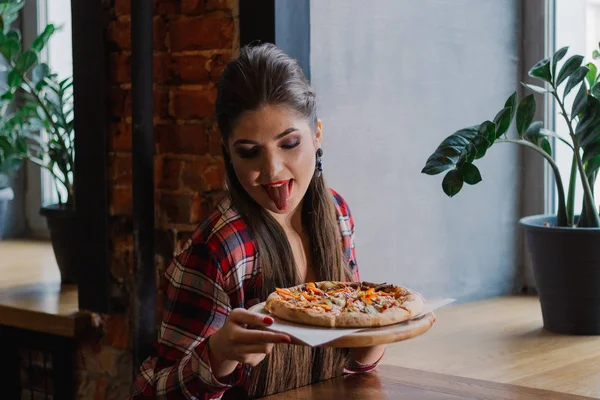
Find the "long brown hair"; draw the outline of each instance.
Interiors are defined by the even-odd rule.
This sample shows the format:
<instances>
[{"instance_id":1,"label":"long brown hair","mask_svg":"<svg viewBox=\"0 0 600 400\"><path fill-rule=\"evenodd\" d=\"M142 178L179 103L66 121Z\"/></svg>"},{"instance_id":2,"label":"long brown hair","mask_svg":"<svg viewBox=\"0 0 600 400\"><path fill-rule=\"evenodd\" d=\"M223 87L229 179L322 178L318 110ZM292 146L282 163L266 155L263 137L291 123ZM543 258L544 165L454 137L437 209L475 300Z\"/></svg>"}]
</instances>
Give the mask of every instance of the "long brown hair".
<instances>
[{"instance_id":1,"label":"long brown hair","mask_svg":"<svg viewBox=\"0 0 600 400\"><path fill-rule=\"evenodd\" d=\"M233 127L244 112L254 110L266 105L279 105L293 110L307 119L312 129L316 132L317 118L315 93L308 83L296 61L271 43L242 48L238 57L227 65L219 83L216 104L217 120L222 137L228 190L234 207L246 221L253 233L258 253L258 267L263 281L259 295L262 302L277 287L288 287L301 283L289 242L282 228L268 212L251 198L238 180L229 155L227 145ZM341 374L348 355L348 351L325 348L313 348L293 345L276 345L272 353L251 372L250 397L268 395L333 377ZM345 280L351 276L342 253L340 232L331 192L327 188L323 175L314 174L302 203L302 224L309 237L312 265L319 280Z\"/></svg>"}]
</instances>

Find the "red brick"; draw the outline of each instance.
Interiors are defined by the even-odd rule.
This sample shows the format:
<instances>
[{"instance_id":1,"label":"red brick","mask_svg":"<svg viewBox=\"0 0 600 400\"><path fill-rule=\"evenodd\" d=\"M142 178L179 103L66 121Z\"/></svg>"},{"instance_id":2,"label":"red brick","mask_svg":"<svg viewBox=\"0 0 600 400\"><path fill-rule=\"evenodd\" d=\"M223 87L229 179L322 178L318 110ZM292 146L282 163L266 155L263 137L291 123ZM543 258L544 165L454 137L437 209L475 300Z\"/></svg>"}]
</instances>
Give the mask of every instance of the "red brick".
<instances>
[{"instance_id":1,"label":"red brick","mask_svg":"<svg viewBox=\"0 0 600 400\"><path fill-rule=\"evenodd\" d=\"M222 158L209 155L199 157L193 161L184 161L183 172L181 177L183 186L193 191L202 191L206 192L222 190L224 181L224 166Z\"/></svg>"},{"instance_id":2,"label":"red brick","mask_svg":"<svg viewBox=\"0 0 600 400\"><path fill-rule=\"evenodd\" d=\"M176 14L180 12L180 0L154 0L154 15Z\"/></svg>"},{"instance_id":3,"label":"red brick","mask_svg":"<svg viewBox=\"0 0 600 400\"><path fill-rule=\"evenodd\" d=\"M231 48L233 39L233 18L220 18L198 17L196 18L185 18L171 21L169 29L170 31L171 49L174 51L195 50L203 50Z\"/></svg>"},{"instance_id":4,"label":"red brick","mask_svg":"<svg viewBox=\"0 0 600 400\"><path fill-rule=\"evenodd\" d=\"M210 71L211 69L210 75L212 82L218 82L227 64L232 58L227 54L217 54L211 58L210 63Z\"/></svg>"},{"instance_id":5,"label":"red brick","mask_svg":"<svg viewBox=\"0 0 600 400\"><path fill-rule=\"evenodd\" d=\"M181 5L181 12L187 14L193 14L197 15L205 13L206 11L221 10L231 10L232 5L229 0L182 0Z\"/></svg>"},{"instance_id":6,"label":"red brick","mask_svg":"<svg viewBox=\"0 0 600 400\"><path fill-rule=\"evenodd\" d=\"M197 224L203 220L208 216L209 208L209 202L203 197L195 193L192 197L190 212L190 216L189 223Z\"/></svg>"},{"instance_id":7,"label":"red brick","mask_svg":"<svg viewBox=\"0 0 600 400\"><path fill-rule=\"evenodd\" d=\"M181 55L177 56L173 56L169 71L172 78L175 82L182 83L205 83L210 81L210 73L207 67L208 60L206 57L199 55Z\"/></svg>"},{"instance_id":8,"label":"red brick","mask_svg":"<svg viewBox=\"0 0 600 400\"><path fill-rule=\"evenodd\" d=\"M132 161L131 154L114 154L109 156L109 161L108 165L109 177L110 181L113 186L132 186Z\"/></svg>"},{"instance_id":9,"label":"red brick","mask_svg":"<svg viewBox=\"0 0 600 400\"><path fill-rule=\"evenodd\" d=\"M129 15L131 11L130 4L131 6L131 0L115 0L115 6L114 6L116 14L120 16L121 15Z\"/></svg>"},{"instance_id":10,"label":"red brick","mask_svg":"<svg viewBox=\"0 0 600 400\"><path fill-rule=\"evenodd\" d=\"M154 61L153 67L154 83L164 83L168 81L169 77L169 72L170 58L168 54L154 54Z\"/></svg>"},{"instance_id":11,"label":"red brick","mask_svg":"<svg viewBox=\"0 0 600 400\"><path fill-rule=\"evenodd\" d=\"M112 187L110 188L109 211L110 216L125 216L132 217L132 189L130 186L118 188Z\"/></svg>"},{"instance_id":12,"label":"red brick","mask_svg":"<svg viewBox=\"0 0 600 400\"><path fill-rule=\"evenodd\" d=\"M115 20L110 23L108 29L108 40L114 43L114 44L118 49L125 50L131 49L131 35L130 22L128 21Z\"/></svg>"},{"instance_id":13,"label":"red brick","mask_svg":"<svg viewBox=\"0 0 600 400\"><path fill-rule=\"evenodd\" d=\"M132 125L127 123L119 122L110 122L109 125L109 151L131 151L132 145Z\"/></svg>"},{"instance_id":14,"label":"red brick","mask_svg":"<svg viewBox=\"0 0 600 400\"><path fill-rule=\"evenodd\" d=\"M220 129L219 131L218 127L216 123L209 129L208 148L208 152L213 155L222 155L222 146L223 140L221 136Z\"/></svg>"},{"instance_id":15,"label":"red brick","mask_svg":"<svg viewBox=\"0 0 600 400\"><path fill-rule=\"evenodd\" d=\"M127 314L114 314L105 316L104 321L104 331L103 344L120 349L129 349L129 318Z\"/></svg>"},{"instance_id":16,"label":"red brick","mask_svg":"<svg viewBox=\"0 0 600 400\"><path fill-rule=\"evenodd\" d=\"M130 56L124 54L112 53L110 56L110 76L111 82L116 83L123 83L131 81L131 67Z\"/></svg>"},{"instance_id":17,"label":"red brick","mask_svg":"<svg viewBox=\"0 0 600 400\"><path fill-rule=\"evenodd\" d=\"M187 124L183 125L160 125L155 127L155 131L157 140L156 153L162 153L192 154L199 155L208 153L208 132L204 125L198 124Z\"/></svg>"},{"instance_id":18,"label":"red brick","mask_svg":"<svg viewBox=\"0 0 600 400\"><path fill-rule=\"evenodd\" d=\"M171 194L161 193L159 197L159 208L162 221L166 223L189 223L191 216L192 195L188 194Z\"/></svg>"},{"instance_id":19,"label":"red brick","mask_svg":"<svg viewBox=\"0 0 600 400\"><path fill-rule=\"evenodd\" d=\"M205 90L175 90L173 93L173 104L171 117L179 119L214 118L214 108L216 97L216 89L209 89Z\"/></svg>"},{"instance_id":20,"label":"red brick","mask_svg":"<svg viewBox=\"0 0 600 400\"><path fill-rule=\"evenodd\" d=\"M167 34L167 26L163 18L154 16L154 28L153 26L154 31L154 43L153 45L155 50L166 50L167 48L166 42Z\"/></svg>"},{"instance_id":21,"label":"red brick","mask_svg":"<svg viewBox=\"0 0 600 400\"><path fill-rule=\"evenodd\" d=\"M117 49L124 50L131 50L131 25L129 20L114 20L109 24L108 31L108 40L112 42L116 47ZM159 16L155 16L153 22L153 45L155 50L166 50L167 26L163 18Z\"/></svg>"},{"instance_id":22,"label":"red brick","mask_svg":"<svg viewBox=\"0 0 600 400\"><path fill-rule=\"evenodd\" d=\"M117 87L110 88L109 94L111 111L111 116L123 118L127 116L131 116L132 110L131 108L132 104L131 90Z\"/></svg>"},{"instance_id":23,"label":"red brick","mask_svg":"<svg viewBox=\"0 0 600 400\"><path fill-rule=\"evenodd\" d=\"M154 117L166 118L169 114L169 94L167 90L155 89L153 94L154 98Z\"/></svg>"},{"instance_id":24,"label":"red brick","mask_svg":"<svg viewBox=\"0 0 600 400\"><path fill-rule=\"evenodd\" d=\"M181 173L183 162L176 158L169 158L155 157L155 184L158 189L173 190L178 190L181 185Z\"/></svg>"}]
</instances>

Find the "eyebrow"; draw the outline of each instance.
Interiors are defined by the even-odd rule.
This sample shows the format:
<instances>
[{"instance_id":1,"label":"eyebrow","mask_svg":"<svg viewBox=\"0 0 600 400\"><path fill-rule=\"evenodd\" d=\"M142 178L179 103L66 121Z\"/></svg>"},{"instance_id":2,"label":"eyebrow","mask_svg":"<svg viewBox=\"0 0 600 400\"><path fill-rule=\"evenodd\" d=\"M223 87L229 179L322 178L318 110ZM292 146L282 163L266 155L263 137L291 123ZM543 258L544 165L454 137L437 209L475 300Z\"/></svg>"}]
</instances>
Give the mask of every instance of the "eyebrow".
<instances>
[{"instance_id":1,"label":"eyebrow","mask_svg":"<svg viewBox=\"0 0 600 400\"><path fill-rule=\"evenodd\" d=\"M278 140L293 132L297 131L298 129L294 127L289 128L275 136L275 140ZM235 145L246 144L258 144L258 142L247 139L239 139L234 143L234 147Z\"/></svg>"}]
</instances>

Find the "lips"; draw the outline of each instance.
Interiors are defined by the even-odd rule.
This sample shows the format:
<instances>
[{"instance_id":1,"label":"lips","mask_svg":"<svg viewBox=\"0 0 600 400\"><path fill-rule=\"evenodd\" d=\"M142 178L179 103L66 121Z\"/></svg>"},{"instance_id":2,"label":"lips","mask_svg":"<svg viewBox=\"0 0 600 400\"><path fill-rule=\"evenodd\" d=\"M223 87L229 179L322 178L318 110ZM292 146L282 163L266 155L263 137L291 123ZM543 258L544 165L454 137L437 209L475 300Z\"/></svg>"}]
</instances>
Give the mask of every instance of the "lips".
<instances>
[{"instance_id":1,"label":"lips","mask_svg":"<svg viewBox=\"0 0 600 400\"><path fill-rule=\"evenodd\" d=\"M278 209L282 211L287 210L289 201L291 195L293 184L293 179L279 181L273 182L263 185L262 185L270 199L274 202Z\"/></svg>"}]
</instances>

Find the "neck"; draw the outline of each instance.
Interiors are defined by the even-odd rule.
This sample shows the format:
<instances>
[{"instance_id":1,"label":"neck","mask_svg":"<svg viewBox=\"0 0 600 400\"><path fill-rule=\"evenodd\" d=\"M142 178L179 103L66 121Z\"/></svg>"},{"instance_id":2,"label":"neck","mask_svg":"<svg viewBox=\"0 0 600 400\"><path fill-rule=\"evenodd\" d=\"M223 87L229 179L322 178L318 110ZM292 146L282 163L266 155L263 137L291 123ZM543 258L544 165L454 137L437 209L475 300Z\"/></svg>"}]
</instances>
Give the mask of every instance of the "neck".
<instances>
[{"instance_id":1,"label":"neck","mask_svg":"<svg viewBox=\"0 0 600 400\"><path fill-rule=\"evenodd\" d=\"M302 219L302 202L295 209L290 212L286 214L279 214L271 212L270 213L273 217L282 227L286 231L293 231L299 233L303 232Z\"/></svg>"}]
</instances>

